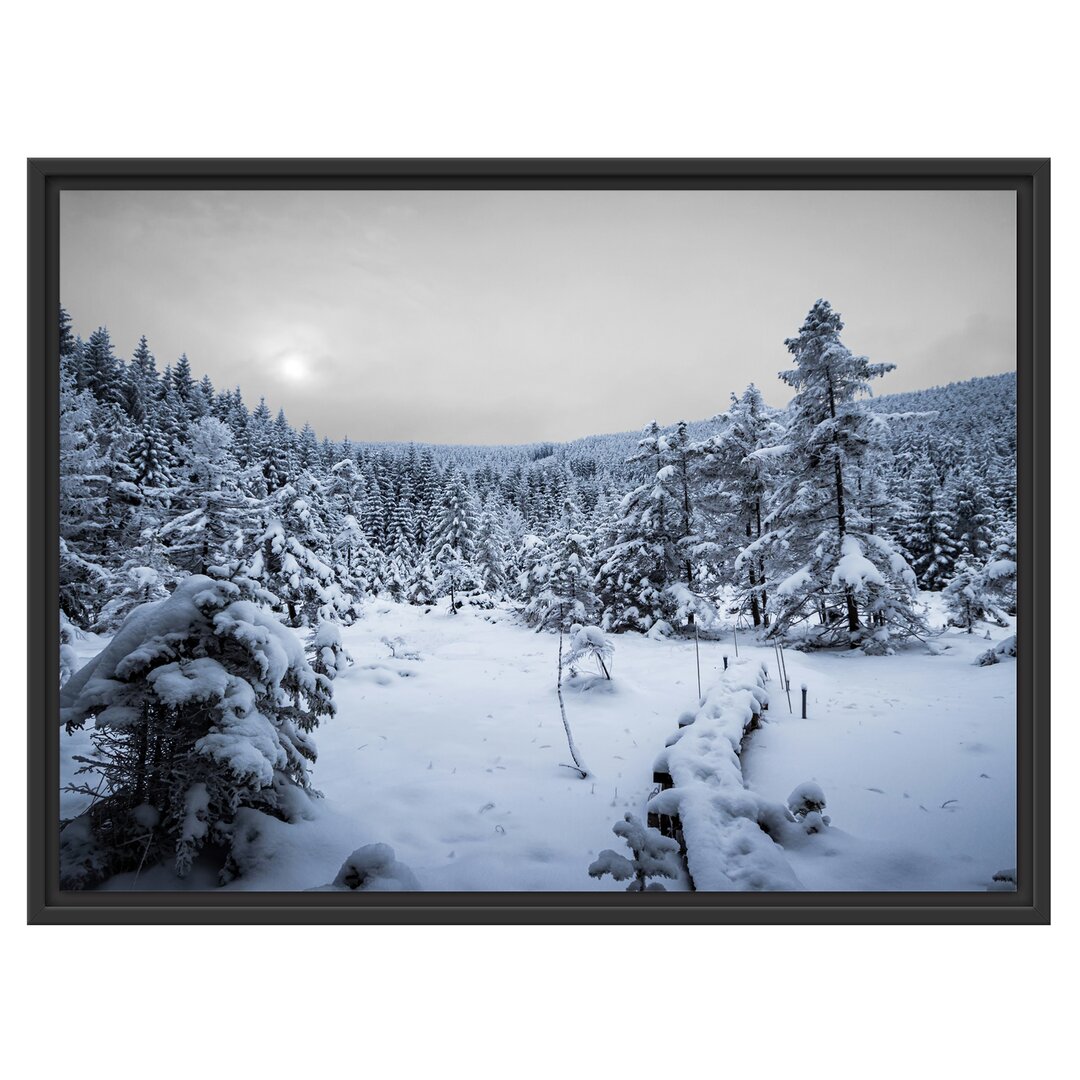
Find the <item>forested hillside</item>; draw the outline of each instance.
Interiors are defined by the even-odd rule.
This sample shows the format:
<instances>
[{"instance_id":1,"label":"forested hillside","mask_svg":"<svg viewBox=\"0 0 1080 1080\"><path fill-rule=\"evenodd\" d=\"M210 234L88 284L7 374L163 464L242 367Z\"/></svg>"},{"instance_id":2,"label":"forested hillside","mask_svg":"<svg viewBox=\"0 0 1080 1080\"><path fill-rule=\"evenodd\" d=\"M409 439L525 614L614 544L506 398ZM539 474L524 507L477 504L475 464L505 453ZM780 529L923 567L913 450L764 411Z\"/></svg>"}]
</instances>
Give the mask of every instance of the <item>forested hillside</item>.
<instances>
[{"instance_id":1,"label":"forested hillside","mask_svg":"<svg viewBox=\"0 0 1080 1080\"><path fill-rule=\"evenodd\" d=\"M536 564L540 545L569 513L600 566L600 553L635 540L666 548L649 577L658 592L678 578L708 596L724 583L751 585L734 564L745 542L747 504L736 506L727 482L737 486L746 453L760 479L762 499L753 501L753 534L771 518L767 483L785 474L785 464L766 445L781 445L788 412L768 409L751 387L719 417L633 434L594 435L568 443L500 447L332 442L305 426L298 431L261 401L249 409L240 388L218 390L182 356L159 372L145 338L128 361L116 356L105 328L96 329L85 342L72 336L66 316L62 318L62 610L77 626L113 629L136 602L160 597L178 576L227 563L250 562L257 549L274 547L267 527L276 520L301 572L277 583L295 626L329 598L340 608L382 590L426 604L448 590L444 548L463 556L457 573L464 588L519 590L519 578ZM943 589L962 555L984 561L994 552L1010 555L1015 508L1015 375L1004 374L914 393L864 398L865 409L881 420L872 433L873 465L858 465L852 487L874 534L885 536L913 565L922 588ZM645 629L671 608L608 592L603 613L610 627L631 623ZM666 520L644 520L622 499L643 485ZM253 566L268 583L276 574L276 555Z\"/></svg>"}]
</instances>

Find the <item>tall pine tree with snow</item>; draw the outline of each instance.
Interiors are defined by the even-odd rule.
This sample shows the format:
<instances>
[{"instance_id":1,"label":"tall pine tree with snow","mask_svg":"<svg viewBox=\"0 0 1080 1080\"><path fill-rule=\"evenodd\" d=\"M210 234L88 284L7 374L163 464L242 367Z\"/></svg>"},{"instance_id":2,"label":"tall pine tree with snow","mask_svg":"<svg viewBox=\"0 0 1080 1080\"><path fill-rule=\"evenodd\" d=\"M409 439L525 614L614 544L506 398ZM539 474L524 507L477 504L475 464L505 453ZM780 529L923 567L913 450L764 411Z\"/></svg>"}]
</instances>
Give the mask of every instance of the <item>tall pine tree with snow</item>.
<instances>
[{"instance_id":1,"label":"tall pine tree with snow","mask_svg":"<svg viewBox=\"0 0 1080 1080\"><path fill-rule=\"evenodd\" d=\"M123 373L119 360L115 357L111 340L107 328L99 326L90 336L82 350L77 367L77 384L79 389L89 390L96 402L103 406L122 403L123 399L122 386Z\"/></svg>"},{"instance_id":2,"label":"tall pine tree with snow","mask_svg":"<svg viewBox=\"0 0 1080 1080\"><path fill-rule=\"evenodd\" d=\"M475 558L480 587L495 598L504 595L508 582L507 557L508 539L504 528L501 509L490 496L483 505L478 525L478 534Z\"/></svg>"},{"instance_id":3,"label":"tall pine tree with snow","mask_svg":"<svg viewBox=\"0 0 1080 1080\"><path fill-rule=\"evenodd\" d=\"M977 563L985 561L990 553L993 542L993 516L990 496L985 479L968 466L959 470L952 479L948 493L953 503L956 535L960 550Z\"/></svg>"},{"instance_id":4,"label":"tall pine tree with snow","mask_svg":"<svg viewBox=\"0 0 1080 1080\"><path fill-rule=\"evenodd\" d=\"M448 478L442 500L442 511L432 539L432 547L438 572L436 586L440 595L450 595L450 613L457 611L457 593L474 585L474 572L471 562L475 550L478 527L474 501L462 477L455 474Z\"/></svg>"},{"instance_id":5,"label":"tall pine tree with snow","mask_svg":"<svg viewBox=\"0 0 1080 1080\"><path fill-rule=\"evenodd\" d=\"M914 573L887 537L871 531L856 485L859 470L866 467L883 430L861 400L870 390L870 382L893 369L893 364L874 364L850 351L841 341L842 321L826 300L816 301L797 335L785 342L796 364L779 375L796 393L789 408L782 455L777 458L777 487L770 502L769 531L763 540L747 546L748 552L766 548L777 606L774 633L791 634L798 628L800 639L805 645L864 645L871 651L888 650L889 638L923 634L927 630L914 606Z\"/></svg>"},{"instance_id":6,"label":"tall pine tree with snow","mask_svg":"<svg viewBox=\"0 0 1080 1080\"><path fill-rule=\"evenodd\" d=\"M59 415L59 487L60 607L65 616L75 624L85 628L93 622L101 605L101 595L109 586L113 573L101 528L108 496L104 461L98 449L96 431L93 424L94 398L88 390L78 391L73 371L66 364L61 368Z\"/></svg>"},{"instance_id":7,"label":"tall pine tree with snow","mask_svg":"<svg viewBox=\"0 0 1080 1080\"><path fill-rule=\"evenodd\" d=\"M737 584L740 608L748 609L754 628L768 624L766 578L763 552L756 546L765 533L766 500L770 487L769 471L775 446L782 445L783 427L766 405L758 388L752 383L740 398L732 394L729 410L717 418L718 431L690 448L699 512L708 519L708 538L700 546L716 565L730 567Z\"/></svg>"},{"instance_id":8,"label":"tall pine tree with snow","mask_svg":"<svg viewBox=\"0 0 1080 1080\"><path fill-rule=\"evenodd\" d=\"M206 573L218 566L237 566L258 526L257 502L244 486L246 474L240 470L234 454L234 437L228 425L211 417L204 417L189 426L187 442L182 447L177 471L182 479L173 489L172 500L173 515L159 528L158 536L167 549L167 557L172 564L185 572Z\"/></svg>"},{"instance_id":9,"label":"tall pine tree with snow","mask_svg":"<svg viewBox=\"0 0 1080 1080\"><path fill-rule=\"evenodd\" d=\"M565 634L575 624L587 624L593 621L597 604L594 590L590 539L585 531L582 513L568 494L564 500L561 515L543 549L543 554L534 569L531 597L524 610L525 621L539 629L553 629Z\"/></svg>"},{"instance_id":10,"label":"tall pine tree with snow","mask_svg":"<svg viewBox=\"0 0 1080 1080\"><path fill-rule=\"evenodd\" d=\"M326 528L326 510L317 481L304 472L294 485L289 484L268 496L263 508L264 528L256 540L255 550L243 569L244 576L259 582L277 599L277 605L289 627L314 626L322 617L351 622L354 615L354 602L335 570L330 538Z\"/></svg>"},{"instance_id":11,"label":"tall pine tree with snow","mask_svg":"<svg viewBox=\"0 0 1080 1080\"><path fill-rule=\"evenodd\" d=\"M640 482L622 498L599 557L596 585L602 603L604 628L616 631L627 629L648 630L658 623L670 623L675 617L677 601L669 587L678 582L686 564L679 543L689 534L687 510L682 497L683 470L674 463L670 439L654 421L644 430L636 451L626 462L640 476Z\"/></svg>"},{"instance_id":12,"label":"tall pine tree with snow","mask_svg":"<svg viewBox=\"0 0 1080 1080\"><path fill-rule=\"evenodd\" d=\"M940 591L952 576L961 549L956 537L955 517L949 507L937 473L927 460L919 466L912 477L911 518L903 538L903 543L921 588L931 591Z\"/></svg>"},{"instance_id":13,"label":"tall pine tree with snow","mask_svg":"<svg viewBox=\"0 0 1080 1080\"><path fill-rule=\"evenodd\" d=\"M142 425L146 423L159 396L160 390L154 357L150 350L144 334L140 339L127 370L123 397L125 406L134 423Z\"/></svg>"}]
</instances>

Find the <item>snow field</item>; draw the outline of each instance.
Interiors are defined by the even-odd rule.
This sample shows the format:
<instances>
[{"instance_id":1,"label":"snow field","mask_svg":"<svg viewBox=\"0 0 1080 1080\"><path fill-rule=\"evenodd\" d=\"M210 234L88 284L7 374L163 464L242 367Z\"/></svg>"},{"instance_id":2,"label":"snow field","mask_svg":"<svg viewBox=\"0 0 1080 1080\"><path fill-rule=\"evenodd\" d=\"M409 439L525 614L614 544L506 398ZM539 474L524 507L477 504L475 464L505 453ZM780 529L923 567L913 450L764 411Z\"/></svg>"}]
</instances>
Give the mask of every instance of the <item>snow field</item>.
<instances>
[{"instance_id":1,"label":"snow field","mask_svg":"<svg viewBox=\"0 0 1080 1080\"><path fill-rule=\"evenodd\" d=\"M616 846L610 828L628 811L644 818L656 759L686 711L697 711L694 643L684 638L655 640L631 633L616 636L612 682L584 674L563 682L569 720L593 775L582 781L562 765L569 760L555 693L557 636L529 631L507 608L448 615L446 602L429 609L373 600L357 623L342 630L343 644L357 662L334 682L338 714L318 727L314 783L325 797L314 802L310 819L289 825L265 820L252 869L229 889L303 890L331 882L350 853L367 844L387 843L427 890L593 891L624 888L618 881L590 879L587 868L601 850ZM813 780L824 789L833 826L782 853L799 884L809 890L983 890L997 871L1015 865L1015 663L978 668L971 661L989 646L982 635L950 631L936 641L945 649L935 657L919 645L886 658L846 652L786 653L794 714L776 680L774 651L740 634L740 655L770 671L770 707L742 757L743 776L751 793L781 804L796 785ZM213 868L199 863L183 883L164 865L142 873L136 888L208 888L217 884ZM735 660L732 641L700 642L703 686L710 687L723 671L723 655ZM88 749L88 734L62 735L62 780L74 772L70 756ZM82 661L93 655L104 641L91 635L75 644ZM799 717L799 685L809 685L809 719ZM131 888L132 875L119 875L104 887ZM62 814L78 810L79 800L62 795Z\"/></svg>"}]
</instances>

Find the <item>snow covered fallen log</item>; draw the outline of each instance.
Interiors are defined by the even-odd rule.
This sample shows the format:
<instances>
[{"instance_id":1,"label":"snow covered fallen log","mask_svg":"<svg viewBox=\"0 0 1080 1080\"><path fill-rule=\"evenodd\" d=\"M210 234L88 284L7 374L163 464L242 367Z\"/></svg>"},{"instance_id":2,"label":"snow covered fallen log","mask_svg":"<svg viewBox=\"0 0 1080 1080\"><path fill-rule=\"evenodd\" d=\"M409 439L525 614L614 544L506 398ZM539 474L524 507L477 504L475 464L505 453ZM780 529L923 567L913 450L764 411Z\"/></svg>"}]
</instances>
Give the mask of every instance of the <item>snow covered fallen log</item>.
<instances>
[{"instance_id":1,"label":"snow covered fallen log","mask_svg":"<svg viewBox=\"0 0 1080 1080\"><path fill-rule=\"evenodd\" d=\"M789 809L759 796L745 788L739 754L746 734L756 726L768 702L761 665L748 659L735 659L704 696L695 715L681 718L680 727L653 766L663 789L648 802L649 816L678 820L690 879L697 891L801 890L802 886L772 836L781 836L795 825Z\"/></svg>"}]
</instances>

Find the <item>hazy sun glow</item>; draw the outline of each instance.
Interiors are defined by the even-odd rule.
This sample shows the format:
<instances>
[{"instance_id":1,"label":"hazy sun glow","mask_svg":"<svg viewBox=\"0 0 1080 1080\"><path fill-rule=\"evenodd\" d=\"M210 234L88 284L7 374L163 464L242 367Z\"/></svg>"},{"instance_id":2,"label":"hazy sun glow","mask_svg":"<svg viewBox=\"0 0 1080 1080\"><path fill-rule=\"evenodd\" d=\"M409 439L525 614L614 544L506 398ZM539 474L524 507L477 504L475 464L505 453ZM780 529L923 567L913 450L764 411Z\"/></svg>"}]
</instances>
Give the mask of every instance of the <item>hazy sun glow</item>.
<instances>
[{"instance_id":1,"label":"hazy sun glow","mask_svg":"<svg viewBox=\"0 0 1080 1080\"><path fill-rule=\"evenodd\" d=\"M297 353L288 353L280 359L278 367L281 376L291 382L298 382L306 380L309 375L309 367L306 357Z\"/></svg>"}]
</instances>

